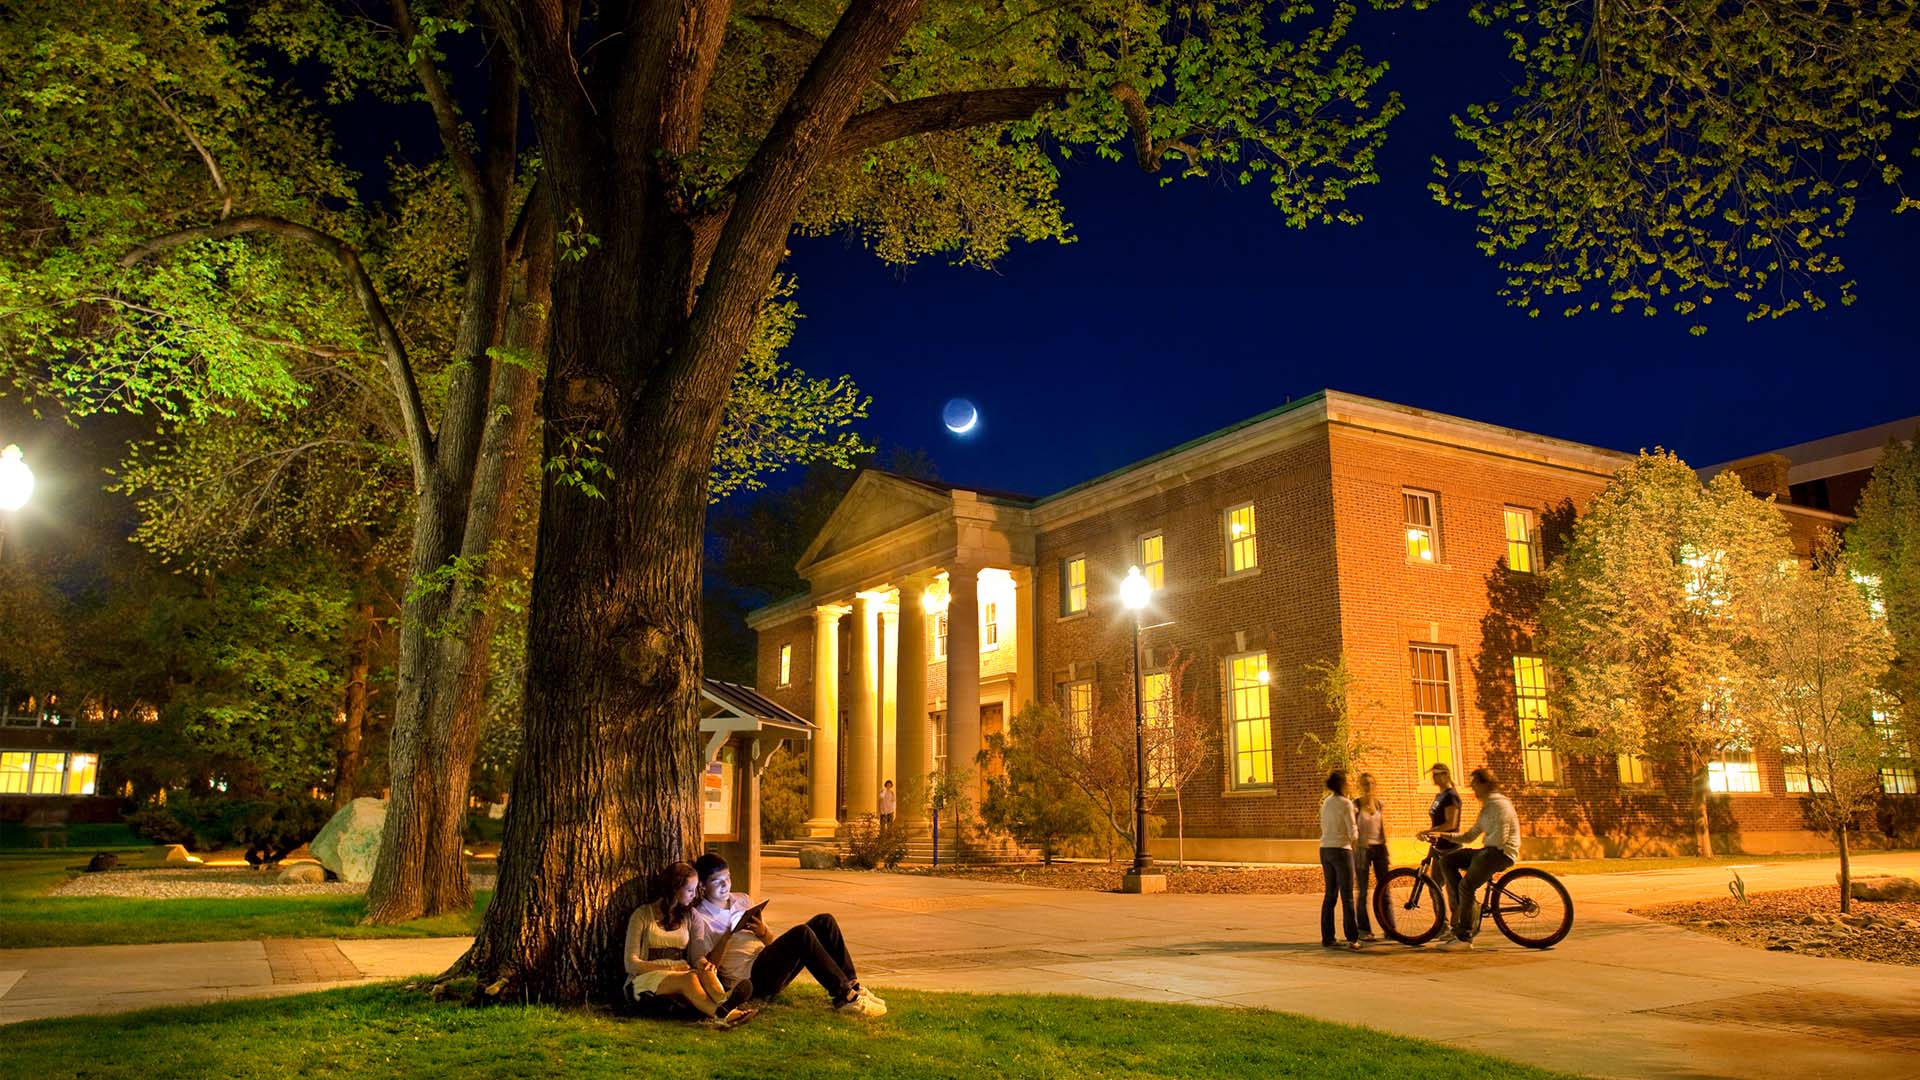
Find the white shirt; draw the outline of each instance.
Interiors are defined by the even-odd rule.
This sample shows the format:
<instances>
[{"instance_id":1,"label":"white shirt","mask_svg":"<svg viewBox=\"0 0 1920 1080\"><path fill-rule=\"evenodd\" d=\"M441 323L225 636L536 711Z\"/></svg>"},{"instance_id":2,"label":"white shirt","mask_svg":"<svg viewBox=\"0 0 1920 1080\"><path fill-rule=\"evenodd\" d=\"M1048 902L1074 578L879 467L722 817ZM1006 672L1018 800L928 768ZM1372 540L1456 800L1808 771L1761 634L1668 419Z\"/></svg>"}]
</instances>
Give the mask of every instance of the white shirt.
<instances>
[{"instance_id":1,"label":"white shirt","mask_svg":"<svg viewBox=\"0 0 1920 1080\"><path fill-rule=\"evenodd\" d=\"M737 924L741 916L752 904L749 897L742 893L732 893L723 912L709 915L712 905L704 901L694 906L688 920L691 937L688 950L690 960L705 958L722 937ZM755 960L766 945L747 930L739 930L729 941L726 951L716 966L724 982L730 985L749 976Z\"/></svg>"},{"instance_id":2,"label":"white shirt","mask_svg":"<svg viewBox=\"0 0 1920 1080\"><path fill-rule=\"evenodd\" d=\"M1320 847L1325 848L1339 848L1352 849L1356 833L1353 802L1345 796L1329 793L1322 803L1320 812L1321 822Z\"/></svg>"},{"instance_id":3,"label":"white shirt","mask_svg":"<svg viewBox=\"0 0 1920 1080\"><path fill-rule=\"evenodd\" d=\"M1357 843L1364 846L1384 844L1383 815L1382 809L1376 802L1376 808L1370 812L1359 809L1356 803Z\"/></svg>"},{"instance_id":4,"label":"white shirt","mask_svg":"<svg viewBox=\"0 0 1920 1080\"><path fill-rule=\"evenodd\" d=\"M1501 849L1510 859L1518 860L1520 848L1520 829L1517 814L1509 799L1501 792L1493 792L1482 804L1480 812L1472 829L1460 837L1463 843L1483 836L1484 847Z\"/></svg>"},{"instance_id":5,"label":"white shirt","mask_svg":"<svg viewBox=\"0 0 1920 1080\"><path fill-rule=\"evenodd\" d=\"M889 815L896 813L896 793L894 789L882 788L878 798L878 814Z\"/></svg>"}]
</instances>

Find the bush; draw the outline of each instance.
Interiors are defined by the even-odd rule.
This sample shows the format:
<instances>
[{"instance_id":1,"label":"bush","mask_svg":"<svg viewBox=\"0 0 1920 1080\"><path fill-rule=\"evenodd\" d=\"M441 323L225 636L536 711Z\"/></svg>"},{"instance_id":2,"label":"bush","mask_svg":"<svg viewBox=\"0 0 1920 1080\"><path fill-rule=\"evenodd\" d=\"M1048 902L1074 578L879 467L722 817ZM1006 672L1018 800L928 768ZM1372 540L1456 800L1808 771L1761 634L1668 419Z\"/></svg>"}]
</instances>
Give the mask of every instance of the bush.
<instances>
[{"instance_id":1,"label":"bush","mask_svg":"<svg viewBox=\"0 0 1920 1080\"><path fill-rule=\"evenodd\" d=\"M869 814L850 824L847 839L848 849L846 859L847 864L863 869L894 868L907 854L907 841L905 831L896 824L881 824L875 815Z\"/></svg>"},{"instance_id":2,"label":"bush","mask_svg":"<svg viewBox=\"0 0 1920 1080\"><path fill-rule=\"evenodd\" d=\"M164 804L152 806L130 815L126 822L136 834L158 844L180 843L198 851L234 846L246 848L251 862L274 863L315 837L333 813L328 804L309 798L267 799L175 796Z\"/></svg>"},{"instance_id":3,"label":"bush","mask_svg":"<svg viewBox=\"0 0 1920 1080\"><path fill-rule=\"evenodd\" d=\"M793 743L773 756L761 779L761 842L776 842L799 836L808 816L807 798L803 791L807 782L807 762L804 753L795 751Z\"/></svg>"}]
</instances>

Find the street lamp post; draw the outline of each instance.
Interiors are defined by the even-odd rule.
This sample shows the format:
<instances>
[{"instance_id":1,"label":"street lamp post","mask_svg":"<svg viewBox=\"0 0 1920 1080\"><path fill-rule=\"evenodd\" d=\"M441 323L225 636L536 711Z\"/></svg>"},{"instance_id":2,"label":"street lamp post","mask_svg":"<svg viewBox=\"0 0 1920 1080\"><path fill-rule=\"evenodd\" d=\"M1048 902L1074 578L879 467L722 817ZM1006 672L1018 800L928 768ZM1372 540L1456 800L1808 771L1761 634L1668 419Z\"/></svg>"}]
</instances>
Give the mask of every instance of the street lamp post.
<instances>
[{"instance_id":1,"label":"street lamp post","mask_svg":"<svg viewBox=\"0 0 1920 1080\"><path fill-rule=\"evenodd\" d=\"M1132 614L1136 752L1135 797L1135 853L1132 867L1123 879L1123 890L1132 893L1162 892L1166 888L1164 875L1154 873L1149 848L1145 791L1146 767L1144 721L1143 662L1141 646L1142 615L1151 598L1151 585L1135 565L1121 584L1121 602Z\"/></svg>"},{"instance_id":2,"label":"street lamp post","mask_svg":"<svg viewBox=\"0 0 1920 1080\"><path fill-rule=\"evenodd\" d=\"M8 445L0 451L0 511L6 515L0 519L0 558L4 557L7 526L11 524L11 515L25 505L32 494L35 482L33 472L24 461L22 452L17 445Z\"/></svg>"}]
</instances>

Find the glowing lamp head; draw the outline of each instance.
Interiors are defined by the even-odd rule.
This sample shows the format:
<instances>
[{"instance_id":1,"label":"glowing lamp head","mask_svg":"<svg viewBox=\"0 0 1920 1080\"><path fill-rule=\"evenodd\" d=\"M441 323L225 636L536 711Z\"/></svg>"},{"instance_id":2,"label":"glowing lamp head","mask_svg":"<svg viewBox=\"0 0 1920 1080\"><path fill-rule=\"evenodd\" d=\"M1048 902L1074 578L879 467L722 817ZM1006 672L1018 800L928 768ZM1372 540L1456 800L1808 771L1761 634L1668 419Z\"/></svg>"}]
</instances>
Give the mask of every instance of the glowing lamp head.
<instances>
[{"instance_id":1,"label":"glowing lamp head","mask_svg":"<svg viewBox=\"0 0 1920 1080\"><path fill-rule=\"evenodd\" d=\"M30 498L34 488L34 475L24 461L22 452L17 445L7 445L0 453L0 510L13 511L20 509Z\"/></svg>"},{"instance_id":2,"label":"glowing lamp head","mask_svg":"<svg viewBox=\"0 0 1920 1080\"><path fill-rule=\"evenodd\" d=\"M1131 566L1120 588L1123 606L1136 612L1145 608L1149 601L1152 587L1137 566Z\"/></svg>"}]
</instances>

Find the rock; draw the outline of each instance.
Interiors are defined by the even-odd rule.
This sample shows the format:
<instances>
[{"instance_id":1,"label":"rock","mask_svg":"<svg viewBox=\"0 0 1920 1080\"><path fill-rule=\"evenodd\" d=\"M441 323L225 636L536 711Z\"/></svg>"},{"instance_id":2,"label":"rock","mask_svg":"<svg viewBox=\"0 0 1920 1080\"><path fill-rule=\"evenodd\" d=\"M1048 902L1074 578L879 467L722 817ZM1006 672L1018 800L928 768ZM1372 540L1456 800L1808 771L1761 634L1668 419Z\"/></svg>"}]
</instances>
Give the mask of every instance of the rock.
<instances>
[{"instance_id":1,"label":"rock","mask_svg":"<svg viewBox=\"0 0 1920 1080\"><path fill-rule=\"evenodd\" d=\"M385 799L355 798L333 816L311 843L312 854L322 866L344 882L369 883L375 865L387 811Z\"/></svg>"},{"instance_id":2,"label":"rock","mask_svg":"<svg viewBox=\"0 0 1920 1080\"><path fill-rule=\"evenodd\" d=\"M184 845L178 844L169 844L149 848L143 857L143 861L149 863L176 864L188 864L192 862Z\"/></svg>"},{"instance_id":3,"label":"rock","mask_svg":"<svg viewBox=\"0 0 1920 1080\"><path fill-rule=\"evenodd\" d=\"M311 863L295 863L281 870L277 877L278 882L285 884L319 884L326 880L326 872L321 866Z\"/></svg>"},{"instance_id":4,"label":"rock","mask_svg":"<svg viewBox=\"0 0 1920 1080\"><path fill-rule=\"evenodd\" d=\"M96 874L103 870L110 870L120 865L120 857L108 851L103 851L87 861L87 873Z\"/></svg>"},{"instance_id":5,"label":"rock","mask_svg":"<svg viewBox=\"0 0 1920 1080\"><path fill-rule=\"evenodd\" d=\"M1920 902L1920 882L1910 878L1896 877L1877 877L1865 879L1856 879L1851 882L1852 898L1857 900L1878 901L1907 901Z\"/></svg>"},{"instance_id":6,"label":"rock","mask_svg":"<svg viewBox=\"0 0 1920 1080\"><path fill-rule=\"evenodd\" d=\"M831 848L816 845L801 848L798 853L799 865L800 869L832 869L838 865L839 858L837 853Z\"/></svg>"},{"instance_id":7,"label":"rock","mask_svg":"<svg viewBox=\"0 0 1920 1080\"><path fill-rule=\"evenodd\" d=\"M1702 925L1706 928L1711 929L1727 929L1731 928L1732 924L1728 919L1707 919Z\"/></svg>"},{"instance_id":8,"label":"rock","mask_svg":"<svg viewBox=\"0 0 1920 1080\"><path fill-rule=\"evenodd\" d=\"M1766 947L1768 951L1795 951L1797 947L1794 943L1782 940L1770 942Z\"/></svg>"}]
</instances>

